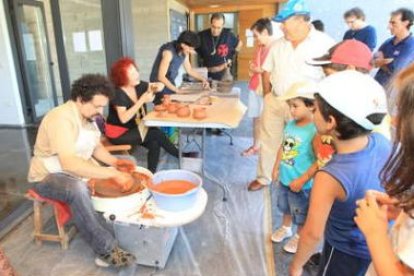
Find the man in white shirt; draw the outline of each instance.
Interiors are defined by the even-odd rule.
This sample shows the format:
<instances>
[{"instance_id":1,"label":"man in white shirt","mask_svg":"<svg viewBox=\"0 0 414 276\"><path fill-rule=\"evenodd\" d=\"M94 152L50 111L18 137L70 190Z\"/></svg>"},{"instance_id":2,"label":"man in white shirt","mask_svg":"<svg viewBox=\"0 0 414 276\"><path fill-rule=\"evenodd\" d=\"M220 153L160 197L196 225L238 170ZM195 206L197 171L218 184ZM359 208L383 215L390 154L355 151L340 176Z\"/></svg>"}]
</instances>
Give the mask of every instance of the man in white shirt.
<instances>
[{"instance_id":1,"label":"man in white shirt","mask_svg":"<svg viewBox=\"0 0 414 276\"><path fill-rule=\"evenodd\" d=\"M281 26L284 36L275 42L267 58L262 67L264 71L263 76L264 105L263 116L260 128L260 148L256 179L251 182L248 187L248 191L256 191L270 184L271 180L271 174L276 155L281 142L285 122L289 119L289 112L287 104L282 100L279 99L293 83L305 80L317 82L323 78L324 74L321 68L315 67L306 63L306 60L323 55L335 44L335 41L326 34L314 29L310 22L310 12L303 0L290 0L283 8L273 20L277 22L281 22Z\"/></svg>"}]
</instances>

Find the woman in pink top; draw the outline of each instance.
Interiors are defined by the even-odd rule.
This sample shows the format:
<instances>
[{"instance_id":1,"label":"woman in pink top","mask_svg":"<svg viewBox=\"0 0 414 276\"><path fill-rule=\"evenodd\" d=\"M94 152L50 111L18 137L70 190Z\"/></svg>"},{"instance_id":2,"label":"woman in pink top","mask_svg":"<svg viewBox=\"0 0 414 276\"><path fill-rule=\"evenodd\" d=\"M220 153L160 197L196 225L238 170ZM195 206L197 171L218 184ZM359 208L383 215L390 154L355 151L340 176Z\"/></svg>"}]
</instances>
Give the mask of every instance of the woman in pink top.
<instances>
[{"instance_id":1,"label":"woman in pink top","mask_svg":"<svg viewBox=\"0 0 414 276\"><path fill-rule=\"evenodd\" d=\"M250 62L249 70L250 80L248 86L249 90L248 111L248 116L253 119L253 125L254 135L253 133L254 142L252 146L242 152L242 156L249 156L257 153L259 149L259 127L260 117L263 107L263 100L261 76L263 71L261 67L268 54L274 40L271 20L267 18L261 18L254 23L251 27L253 34L253 36L257 42L257 46L255 54L254 60Z\"/></svg>"}]
</instances>

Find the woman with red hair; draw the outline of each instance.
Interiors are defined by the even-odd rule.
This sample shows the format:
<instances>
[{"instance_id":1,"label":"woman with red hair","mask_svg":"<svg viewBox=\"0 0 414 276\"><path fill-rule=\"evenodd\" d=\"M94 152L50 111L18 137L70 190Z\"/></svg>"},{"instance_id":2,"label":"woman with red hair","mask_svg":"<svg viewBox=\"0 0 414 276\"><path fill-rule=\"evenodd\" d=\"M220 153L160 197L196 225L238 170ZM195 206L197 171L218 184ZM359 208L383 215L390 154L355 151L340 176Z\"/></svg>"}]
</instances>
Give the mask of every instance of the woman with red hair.
<instances>
[{"instance_id":1,"label":"woman with red hair","mask_svg":"<svg viewBox=\"0 0 414 276\"><path fill-rule=\"evenodd\" d=\"M148 128L144 125L142 120L146 113L146 103L154 101L155 93L164 90L164 86L161 82L150 83L141 81L137 66L131 58L126 57L120 59L113 64L111 68L111 79L116 88L115 98L110 101L105 134L111 143L118 144L142 145L148 149L148 168L151 172L155 172L158 164L161 147L174 157L178 157L178 149L174 146L160 129L152 127Z\"/></svg>"}]
</instances>

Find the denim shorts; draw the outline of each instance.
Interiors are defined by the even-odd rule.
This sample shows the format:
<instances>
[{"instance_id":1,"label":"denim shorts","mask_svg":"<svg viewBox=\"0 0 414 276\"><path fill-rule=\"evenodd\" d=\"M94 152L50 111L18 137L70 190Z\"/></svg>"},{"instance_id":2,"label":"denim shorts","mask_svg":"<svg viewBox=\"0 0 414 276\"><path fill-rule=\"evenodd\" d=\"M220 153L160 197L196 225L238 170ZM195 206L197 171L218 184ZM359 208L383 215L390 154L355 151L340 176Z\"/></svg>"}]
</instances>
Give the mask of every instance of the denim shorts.
<instances>
[{"instance_id":1,"label":"denim shorts","mask_svg":"<svg viewBox=\"0 0 414 276\"><path fill-rule=\"evenodd\" d=\"M305 222L309 206L310 189L306 190L302 190L297 193L293 192L286 186L279 182L277 185L277 206L282 213L286 215L291 215L293 223L297 225L303 225Z\"/></svg>"}]
</instances>

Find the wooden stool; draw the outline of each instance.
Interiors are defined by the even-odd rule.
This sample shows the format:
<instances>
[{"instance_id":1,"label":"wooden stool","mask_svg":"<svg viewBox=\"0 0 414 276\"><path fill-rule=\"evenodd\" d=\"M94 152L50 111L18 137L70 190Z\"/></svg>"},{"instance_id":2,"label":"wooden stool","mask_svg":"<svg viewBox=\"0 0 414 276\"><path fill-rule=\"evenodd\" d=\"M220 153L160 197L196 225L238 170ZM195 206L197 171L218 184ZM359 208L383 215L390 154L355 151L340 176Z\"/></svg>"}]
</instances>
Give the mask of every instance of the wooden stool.
<instances>
[{"instance_id":1,"label":"wooden stool","mask_svg":"<svg viewBox=\"0 0 414 276\"><path fill-rule=\"evenodd\" d=\"M43 240L49 241L60 242L62 249L67 250L70 239L74 236L76 232L76 228L73 224L70 228L66 233L64 225L59 225L58 220L57 208L51 204L43 200L37 199L26 193L26 198L33 201L34 215L34 238L37 245L41 245ZM54 212L53 214L58 230L58 234L49 234L43 233L43 216L42 209L47 206L51 206Z\"/></svg>"}]
</instances>

